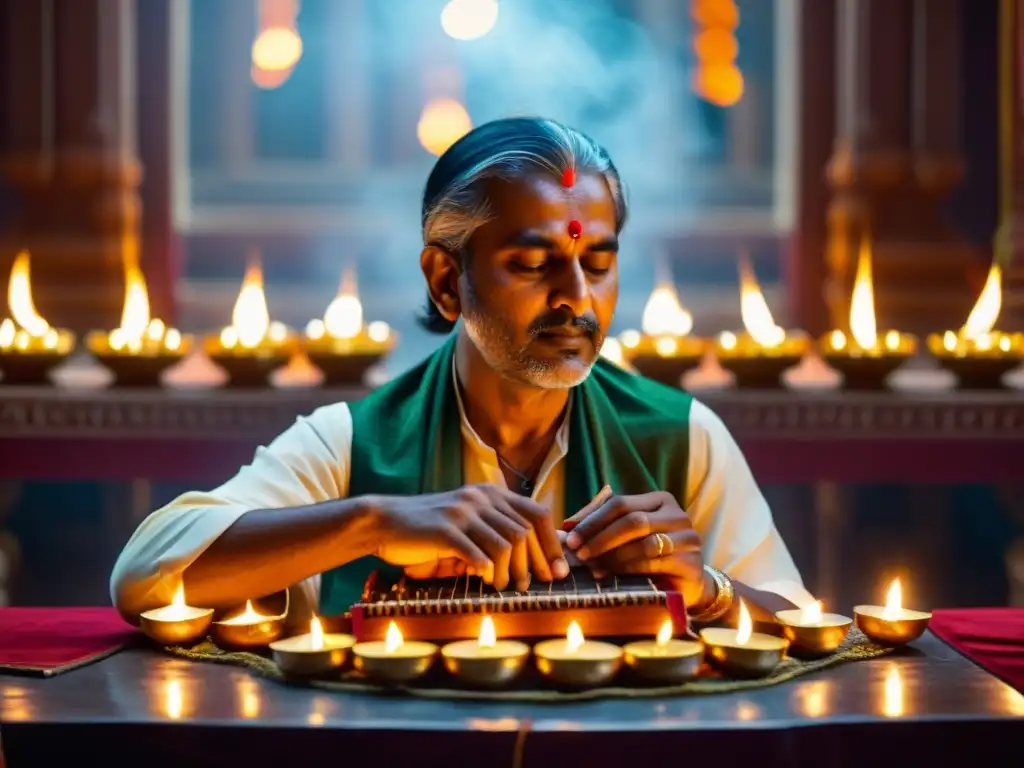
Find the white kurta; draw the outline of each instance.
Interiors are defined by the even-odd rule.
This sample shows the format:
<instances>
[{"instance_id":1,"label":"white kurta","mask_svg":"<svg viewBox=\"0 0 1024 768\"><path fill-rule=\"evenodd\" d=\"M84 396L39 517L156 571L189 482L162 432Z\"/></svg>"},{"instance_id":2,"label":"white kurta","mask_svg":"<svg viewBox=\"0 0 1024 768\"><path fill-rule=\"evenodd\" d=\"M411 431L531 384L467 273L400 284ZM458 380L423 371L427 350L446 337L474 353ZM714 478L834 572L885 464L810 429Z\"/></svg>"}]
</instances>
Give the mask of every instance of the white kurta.
<instances>
[{"instance_id":1,"label":"white kurta","mask_svg":"<svg viewBox=\"0 0 1024 768\"><path fill-rule=\"evenodd\" d=\"M258 448L253 461L220 487L208 492L187 492L147 517L133 534L116 562L111 578L111 595L116 606L130 620L148 608L169 604L185 570L231 525L250 510L304 506L344 497L348 494L352 429L351 413L346 403L335 403L302 417L268 446ZM751 587L774 592L801 606L811 600L738 445L719 418L704 405L694 399L690 419L690 445L686 497L681 501L702 541L705 561ZM559 525L564 517L563 500L564 471L569 437L568 419L564 420L537 478L533 498L552 510ZM466 484L489 483L506 486L495 451L483 443L469 423L459 400L464 450L464 477ZM318 605L319 575L291 589L293 619L300 620Z\"/></svg>"}]
</instances>

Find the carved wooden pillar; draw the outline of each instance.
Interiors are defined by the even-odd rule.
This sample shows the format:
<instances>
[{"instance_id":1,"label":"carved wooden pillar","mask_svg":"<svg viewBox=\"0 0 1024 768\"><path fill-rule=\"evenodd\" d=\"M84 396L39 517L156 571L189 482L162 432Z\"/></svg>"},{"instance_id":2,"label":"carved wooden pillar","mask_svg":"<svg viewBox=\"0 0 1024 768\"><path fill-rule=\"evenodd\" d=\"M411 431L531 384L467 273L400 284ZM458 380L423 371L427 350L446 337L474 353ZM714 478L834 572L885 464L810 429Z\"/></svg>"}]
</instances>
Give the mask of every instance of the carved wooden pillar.
<instances>
[{"instance_id":1,"label":"carved wooden pillar","mask_svg":"<svg viewBox=\"0 0 1024 768\"><path fill-rule=\"evenodd\" d=\"M795 12L794 27L800 31L796 43L796 107L792 112L799 139L795 144L795 186L794 227L788 244L785 265L785 280L792 320L798 326L815 335L826 333L829 325L823 291L826 279L825 257L827 242L826 226L829 190L825 170L832 149L835 130L835 74L836 0L799 0L793 4ZM779 10L788 6L780 3Z\"/></svg>"},{"instance_id":2,"label":"carved wooden pillar","mask_svg":"<svg viewBox=\"0 0 1024 768\"><path fill-rule=\"evenodd\" d=\"M5 82L3 110L0 172L16 191L20 202L13 227L0 235L0 273L7 275L14 253L23 246L31 249L33 284L37 308L52 323L81 331L93 327L111 327L118 321L123 297L122 251L125 233L138 231L140 206L136 192L142 171L136 155L135 90L135 0L7 0L0 5L5 33L1 52Z\"/></svg>"},{"instance_id":3,"label":"carved wooden pillar","mask_svg":"<svg viewBox=\"0 0 1024 768\"><path fill-rule=\"evenodd\" d=\"M837 91L836 138L828 176L834 192L829 209L826 296L831 325L846 329L857 250L862 234L870 233L874 259L874 287L879 326L920 333L962 325L974 299L963 287L968 268L985 256L950 228L943 208L947 194L962 176L960 136L959 0L837 0Z\"/></svg>"},{"instance_id":4,"label":"carved wooden pillar","mask_svg":"<svg viewBox=\"0 0 1024 768\"><path fill-rule=\"evenodd\" d=\"M142 202L142 245L141 266L146 278L152 314L170 323L176 323L175 289L181 268L181 239L174 226L174 168L179 162L187 168L188 158L182 158L173 141L171 99L175 75L172 60L176 36L184 31L179 16L182 6L175 0L148 0L138 5L138 94L139 154L145 171L140 190Z\"/></svg>"},{"instance_id":5,"label":"carved wooden pillar","mask_svg":"<svg viewBox=\"0 0 1024 768\"><path fill-rule=\"evenodd\" d=\"M218 121L220 128L220 149L223 166L228 174L239 173L250 166L255 152L256 136L255 130L252 73L252 46L258 30L257 3L253 2L224 4L218 9L224 42L224 55L218 67L221 111Z\"/></svg>"},{"instance_id":6,"label":"carved wooden pillar","mask_svg":"<svg viewBox=\"0 0 1024 768\"><path fill-rule=\"evenodd\" d=\"M1007 247L1009 264L1004 275L1004 300L1000 328L1024 330L1024 7L1014 0L1000 0L999 34L1003 36L1000 42L1000 208L1001 230L997 236L1006 240L998 247Z\"/></svg>"},{"instance_id":7,"label":"carved wooden pillar","mask_svg":"<svg viewBox=\"0 0 1024 768\"><path fill-rule=\"evenodd\" d=\"M344 174L355 178L369 169L372 158L372 102L368 69L370 50L370 29L367 17L369 10L367 0L350 0L346 3L333 3L328 6L330 35L334 41L329 51L331 72L339 73L338 77L325 77L327 111L330 125L328 136L328 159Z\"/></svg>"}]
</instances>

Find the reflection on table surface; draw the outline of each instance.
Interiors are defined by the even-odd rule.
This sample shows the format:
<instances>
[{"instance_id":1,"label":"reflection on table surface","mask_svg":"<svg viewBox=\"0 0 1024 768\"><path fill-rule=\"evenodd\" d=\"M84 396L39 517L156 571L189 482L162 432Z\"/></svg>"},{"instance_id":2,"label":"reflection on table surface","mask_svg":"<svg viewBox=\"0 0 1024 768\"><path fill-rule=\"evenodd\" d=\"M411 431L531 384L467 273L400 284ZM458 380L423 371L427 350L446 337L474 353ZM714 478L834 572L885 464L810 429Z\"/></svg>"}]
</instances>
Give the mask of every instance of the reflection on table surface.
<instances>
[{"instance_id":1,"label":"reflection on table surface","mask_svg":"<svg viewBox=\"0 0 1024 768\"><path fill-rule=\"evenodd\" d=\"M869 661L844 664L790 682L752 691L656 699L624 699L562 704L550 707L512 703L433 700L330 693L282 685L255 677L242 668L191 662L141 650L127 651L103 661L51 679L0 676L0 720L8 730L20 723L40 724L104 722L149 724L173 721L214 725L258 720L262 727L395 728L438 730L516 731L524 719L530 719L532 731L637 730L694 729L751 725L774 728L825 722L861 722L888 719L996 720L1024 717L1024 696L977 667L929 634L904 653Z\"/></svg>"}]
</instances>

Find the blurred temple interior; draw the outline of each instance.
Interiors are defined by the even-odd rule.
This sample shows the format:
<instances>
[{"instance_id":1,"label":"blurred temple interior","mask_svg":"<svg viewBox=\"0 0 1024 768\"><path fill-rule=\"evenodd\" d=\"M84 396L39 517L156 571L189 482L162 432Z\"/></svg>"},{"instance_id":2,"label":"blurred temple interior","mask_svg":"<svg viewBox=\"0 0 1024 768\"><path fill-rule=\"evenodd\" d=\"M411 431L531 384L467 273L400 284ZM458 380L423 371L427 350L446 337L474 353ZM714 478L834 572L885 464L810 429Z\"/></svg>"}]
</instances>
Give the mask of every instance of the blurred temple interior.
<instances>
[{"instance_id":1,"label":"blurred temple interior","mask_svg":"<svg viewBox=\"0 0 1024 768\"><path fill-rule=\"evenodd\" d=\"M713 341L725 332L758 338L757 312L740 311L748 300L771 311L766 322L819 339L835 331L862 340L851 304L863 249L870 251L870 335L893 330L919 338L919 349L873 394L836 388L837 374L814 352L786 373L781 390L737 389L712 353L681 382L720 413L742 444L808 587L829 605L854 605L900 574L910 601L930 606L1024 605L1024 379L1019 365L986 391L963 389L925 342L930 333L955 339L974 309L996 310L980 334L1024 332L1024 8L1001 25L998 0L521 0L501 2L462 0L443 15L444 0L80 0L51 2L0 2L0 156L0 275L5 287L0 348L15 348L35 318L76 335L77 348L39 384L0 381L0 605L106 605L113 560L143 516L186 489L215 487L297 415L409 368L441 342L414 322L426 296L421 270L420 195L434 159L472 126L513 113L549 116L581 129L608 148L628 186L632 211L622 242L615 348L628 358L631 339L663 329ZM259 333L336 334L351 326L396 343L364 380L333 391L307 357L298 353L260 387L232 391L200 345L163 373L162 387L120 388L88 349L87 333L134 326L177 349L185 336L242 339L254 322Z\"/></svg>"}]
</instances>

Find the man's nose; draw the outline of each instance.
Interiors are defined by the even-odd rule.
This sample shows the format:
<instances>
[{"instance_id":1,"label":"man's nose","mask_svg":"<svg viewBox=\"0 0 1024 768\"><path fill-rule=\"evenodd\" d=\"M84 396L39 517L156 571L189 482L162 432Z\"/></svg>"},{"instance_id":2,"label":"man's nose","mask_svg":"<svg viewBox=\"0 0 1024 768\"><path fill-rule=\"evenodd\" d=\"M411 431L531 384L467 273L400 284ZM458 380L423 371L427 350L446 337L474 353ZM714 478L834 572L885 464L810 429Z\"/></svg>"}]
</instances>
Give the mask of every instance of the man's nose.
<instances>
[{"instance_id":1,"label":"man's nose","mask_svg":"<svg viewBox=\"0 0 1024 768\"><path fill-rule=\"evenodd\" d=\"M571 311L574 317L581 317L591 309L591 299L589 283L581 264L574 261L567 265L565 269L558 271L550 297L549 304L552 309L558 310L563 308Z\"/></svg>"}]
</instances>

